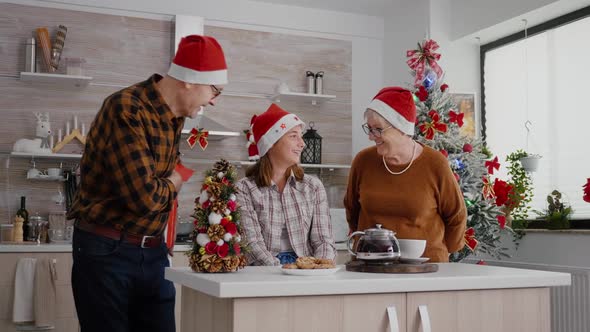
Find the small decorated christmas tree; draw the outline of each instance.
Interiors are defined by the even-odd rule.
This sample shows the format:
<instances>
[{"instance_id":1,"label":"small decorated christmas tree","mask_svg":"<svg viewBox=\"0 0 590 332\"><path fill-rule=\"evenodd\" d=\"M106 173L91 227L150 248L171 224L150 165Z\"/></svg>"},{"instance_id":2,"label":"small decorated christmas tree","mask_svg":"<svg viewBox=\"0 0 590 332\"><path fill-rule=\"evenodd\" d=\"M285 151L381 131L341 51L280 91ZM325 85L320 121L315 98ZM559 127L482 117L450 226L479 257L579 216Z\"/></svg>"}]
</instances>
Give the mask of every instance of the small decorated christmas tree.
<instances>
[{"instance_id":1,"label":"small decorated christmas tree","mask_svg":"<svg viewBox=\"0 0 590 332\"><path fill-rule=\"evenodd\" d=\"M506 249L500 245L500 235L504 233L515 235L511 228L506 226L506 217L504 212L517 202L509 196L513 192L512 186L498 179L492 181L491 176L500 166L497 157L492 159L482 141L476 138L463 135L460 130L464 123L464 114L459 111L449 92L449 86L443 82L443 70L437 63L441 55L435 52L439 46L434 40L426 40L419 44L417 49L407 51L408 63L414 77L414 91L417 114L415 133L416 140L439 151L448 159L450 167L463 193L468 213L467 228L465 235L465 247L460 251L451 255L450 261L460 261L471 254L484 253L496 258L507 256Z\"/></svg>"},{"instance_id":2,"label":"small decorated christmas tree","mask_svg":"<svg viewBox=\"0 0 590 332\"><path fill-rule=\"evenodd\" d=\"M243 252L246 244L242 243L239 208L236 201L236 190L235 183L237 175L235 168L224 159L215 164L213 168L206 172L200 195L195 199L194 222L195 227L192 233L193 243L192 249L187 253L191 269L196 272L234 272L246 265L246 259Z\"/></svg>"}]
</instances>

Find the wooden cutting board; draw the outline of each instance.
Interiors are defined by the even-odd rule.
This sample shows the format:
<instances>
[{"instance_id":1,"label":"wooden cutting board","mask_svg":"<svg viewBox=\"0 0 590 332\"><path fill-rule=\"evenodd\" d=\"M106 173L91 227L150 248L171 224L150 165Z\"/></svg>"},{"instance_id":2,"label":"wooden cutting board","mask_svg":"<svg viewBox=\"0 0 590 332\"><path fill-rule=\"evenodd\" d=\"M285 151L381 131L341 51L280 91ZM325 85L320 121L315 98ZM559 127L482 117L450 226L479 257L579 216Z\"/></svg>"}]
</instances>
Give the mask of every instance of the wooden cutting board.
<instances>
[{"instance_id":1,"label":"wooden cutting board","mask_svg":"<svg viewBox=\"0 0 590 332\"><path fill-rule=\"evenodd\" d=\"M346 263L346 270L353 272L383 273L423 273L436 272L438 269L438 265L434 264L420 263L422 264L408 264L398 263L386 265L371 265L359 260L349 261L351 262Z\"/></svg>"}]
</instances>

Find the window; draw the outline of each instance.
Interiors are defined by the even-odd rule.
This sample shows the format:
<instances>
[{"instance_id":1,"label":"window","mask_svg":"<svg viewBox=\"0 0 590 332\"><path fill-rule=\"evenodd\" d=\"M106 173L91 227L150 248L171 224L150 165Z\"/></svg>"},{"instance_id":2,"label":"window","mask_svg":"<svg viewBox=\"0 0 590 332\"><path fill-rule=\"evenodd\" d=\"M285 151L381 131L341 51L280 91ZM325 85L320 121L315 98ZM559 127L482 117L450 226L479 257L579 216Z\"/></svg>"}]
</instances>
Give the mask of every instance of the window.
<instances>
[{"instance_id":1,"label":"window","mask_svg":"<svg viewBox=\"0 0 590 332\"><path fill-rule=\"evenodd\" d=\"M483 63L483 91L485 95L485 134L488 147L504 161L499 177L507 179L505 156L519 148L542 155L539 170L533 174L534 198L532 204L534 210L546 209L546 196L554 189L561 191L574 210L573 219L590 218L590 204L583 201L582 186L590 175L590 146L587 142L590 129L590 105L589 101L590 81L590 66L586 57L590 52L590 44L583 42L583 37L590 29L590 18L584 18L502 46L485 51L485 59ZM528 140L525 124L528 118L532 124Z\"/></svg>"}]
</instances>

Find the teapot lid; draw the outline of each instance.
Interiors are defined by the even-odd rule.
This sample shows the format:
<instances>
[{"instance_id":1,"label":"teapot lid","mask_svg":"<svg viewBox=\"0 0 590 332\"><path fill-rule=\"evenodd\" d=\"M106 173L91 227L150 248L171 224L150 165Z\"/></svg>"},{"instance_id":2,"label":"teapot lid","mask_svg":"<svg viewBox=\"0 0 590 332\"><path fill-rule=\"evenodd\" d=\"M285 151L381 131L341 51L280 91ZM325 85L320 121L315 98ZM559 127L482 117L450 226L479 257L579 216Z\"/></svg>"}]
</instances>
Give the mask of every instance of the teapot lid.
<instances>
[{"instance_id":1,"label":"teapot lid","mask_svg":"<svg viewBox=\"0 0 590 332\"><path fill-rule=\"evenodd\" d=\"M376 224L376 228L372 228L365 230L365 234L369 236L370 237L393 237L395 233L391 230L387 230L389 229L382 228L382 224Z\"/></svg>"}]
</instances>

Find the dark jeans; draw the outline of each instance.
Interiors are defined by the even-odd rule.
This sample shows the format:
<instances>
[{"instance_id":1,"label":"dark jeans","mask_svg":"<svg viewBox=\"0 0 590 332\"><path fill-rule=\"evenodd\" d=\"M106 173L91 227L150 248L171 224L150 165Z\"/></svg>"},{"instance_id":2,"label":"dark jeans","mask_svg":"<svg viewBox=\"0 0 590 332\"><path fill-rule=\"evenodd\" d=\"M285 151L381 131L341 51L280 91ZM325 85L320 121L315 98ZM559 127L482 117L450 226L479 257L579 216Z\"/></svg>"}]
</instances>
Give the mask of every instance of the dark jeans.
<instances>
[{"instance_id":1,"label":"dark jeans","mask_svg":"<svg viewBox=\"0 0 590 332\"><path fill-rule=\"evenodd\" d=\"M159 247L143 249L134 245L75 229L73 240L73 249L72 286L77 313L82 332L131 332L138 331L171 332L175 331L174 307L175 303L175 290L173 283L164 279L164 269L169 266L166 247L164 243Z\"/></svg>"}]
</instances>

